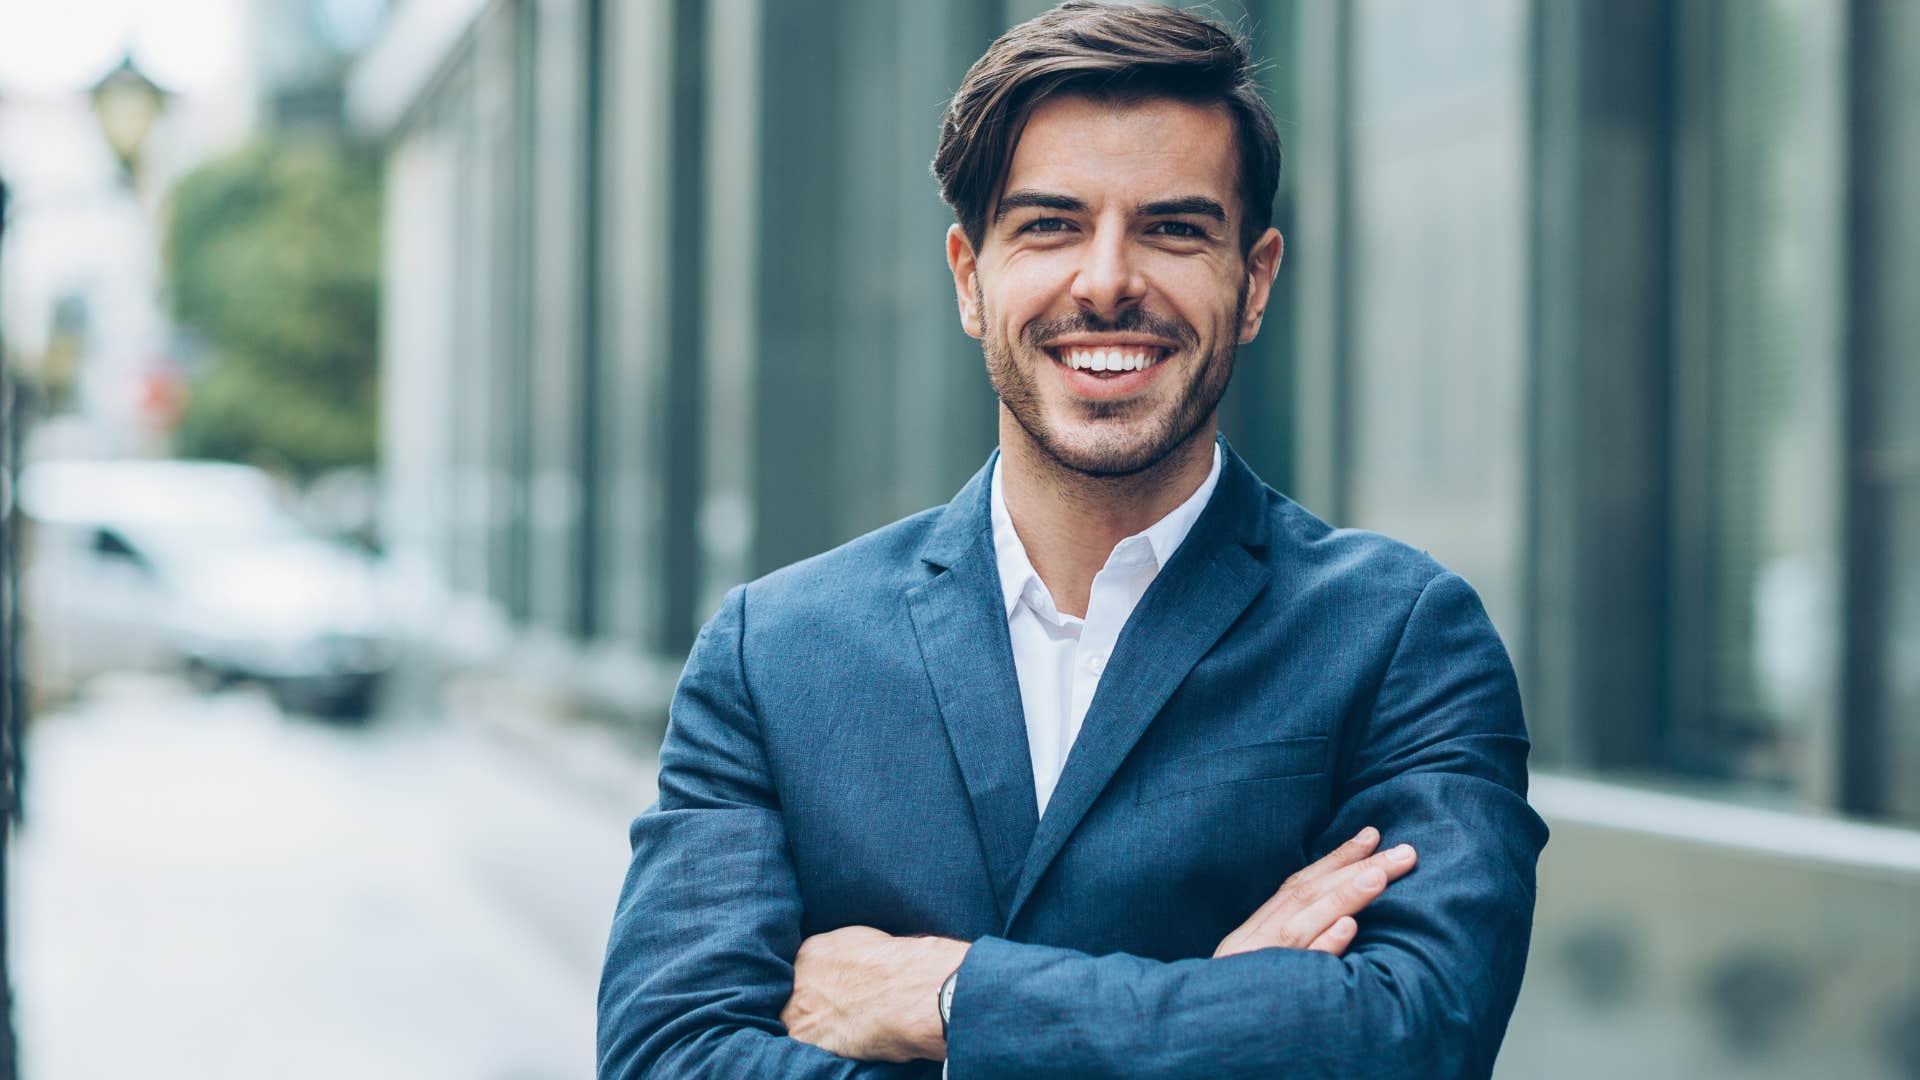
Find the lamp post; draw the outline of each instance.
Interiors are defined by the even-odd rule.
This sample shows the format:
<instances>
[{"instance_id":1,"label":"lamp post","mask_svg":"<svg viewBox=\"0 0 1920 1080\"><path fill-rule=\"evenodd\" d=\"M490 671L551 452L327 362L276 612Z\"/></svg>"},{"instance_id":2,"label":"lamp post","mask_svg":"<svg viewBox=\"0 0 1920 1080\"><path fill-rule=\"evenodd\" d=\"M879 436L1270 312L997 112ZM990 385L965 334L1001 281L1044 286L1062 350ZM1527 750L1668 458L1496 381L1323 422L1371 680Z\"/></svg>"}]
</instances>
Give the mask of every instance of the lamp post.
<instances>
[{"instance_id":1,"label":"lamp post","mask_svg":"<svg viewBox=\"0 0 1920 1080\"><path fill-rule=\"evenodd\" d=\"M141 149L152 127L166 107L169 94L138 69L129 54L89 90L89 102L107 140L129 179L136 178Z\"/></svg>"},{"instance_id":2,"label":"lamp post","mask_svg":"<svg viewBox=\"0 0 1920 1080\"><path fill-rule=\"evenodd\" d=\"M88 100L102 135L120 165L119 177L122 190L129 196L142 230L151 229L155 206L142 190L142 160L149 135L168 106L172 96L137 67L129 53L88 90ZM146 369L133 374L140 382L140 424L143 438L150 440L171 429L179 393L172 371L163 369L163 360L149 360ZM141 244L151 243L151 236L142 236Z\"/></svg>"}]
</instances>

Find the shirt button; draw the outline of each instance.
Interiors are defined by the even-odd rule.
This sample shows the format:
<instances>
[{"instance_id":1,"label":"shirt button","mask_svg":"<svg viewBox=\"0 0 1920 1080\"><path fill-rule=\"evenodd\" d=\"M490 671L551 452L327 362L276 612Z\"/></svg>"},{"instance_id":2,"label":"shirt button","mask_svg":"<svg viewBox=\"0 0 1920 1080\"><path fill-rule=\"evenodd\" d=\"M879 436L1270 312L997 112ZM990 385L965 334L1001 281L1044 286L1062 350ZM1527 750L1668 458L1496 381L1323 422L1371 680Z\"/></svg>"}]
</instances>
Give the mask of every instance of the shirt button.
<instances>
[{"instance_id":1,"label":"shirt button","mask_svg":"<svg viewBox=\"0 0 1920 1080\"><path fill-rule=\"evenodd\" d=\"M1103 655L1097 653L1089 655L1087 663L1089 670L1096 676L1100 675L1103 671L1105 659Z\"/></svg>"}]
</instances>

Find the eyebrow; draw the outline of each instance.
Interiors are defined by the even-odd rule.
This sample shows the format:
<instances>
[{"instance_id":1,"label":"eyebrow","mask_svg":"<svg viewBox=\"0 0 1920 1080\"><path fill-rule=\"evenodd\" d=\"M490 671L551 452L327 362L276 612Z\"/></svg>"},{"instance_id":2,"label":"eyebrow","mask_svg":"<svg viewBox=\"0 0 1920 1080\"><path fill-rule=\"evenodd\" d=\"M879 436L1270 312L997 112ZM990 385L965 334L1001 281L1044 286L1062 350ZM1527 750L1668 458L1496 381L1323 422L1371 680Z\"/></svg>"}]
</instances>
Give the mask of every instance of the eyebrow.
<instances>
[{"instance_id":1,"label":"eyebrow","mask_svg":"<svg viewBox=\"0 0 1920 1080\"><path fill-rule=\"evenodd\" d=\"M1216 200L1204 196L1191 195L1141 204L1136 211L1139 216L1148 217L1196 215L1211 218L1224 225L1227 221L1226 209Z\"/></svg>"},{"instance_id":2,"label":"eyebrow","mask_svg":"<svg viewBox=\"0 0 1920 1080\"><path fill-rule=\"evenodd\" d=\"M1082 201L1067 195L1024 189L1008 193L998 202L993 220L996 225L1002 221L1007 214L1015 210L1026 208L1050 209L1067 212L1085 212L1086 204Z\"/></svg>"},{"instance_id":3,"label":"eyebrow","mask_svg":"<svg viewBox=\"0 0 1920 1080\"><path fill-rule=\"evenodd\" d=\"M1011 211L1028 208L1048 209L1066 212L1083 212L1088 208L1083 201L1068 195L1027 189L1007 193L996 206L993 221L997 226ZM1182 216L1191 215L1208 217L1224 225L1227 221L1226 210L1217 200L1199 195L1189 195L1139 204L1135 214L1146 217Z\"/></svg>"}]
</instances>

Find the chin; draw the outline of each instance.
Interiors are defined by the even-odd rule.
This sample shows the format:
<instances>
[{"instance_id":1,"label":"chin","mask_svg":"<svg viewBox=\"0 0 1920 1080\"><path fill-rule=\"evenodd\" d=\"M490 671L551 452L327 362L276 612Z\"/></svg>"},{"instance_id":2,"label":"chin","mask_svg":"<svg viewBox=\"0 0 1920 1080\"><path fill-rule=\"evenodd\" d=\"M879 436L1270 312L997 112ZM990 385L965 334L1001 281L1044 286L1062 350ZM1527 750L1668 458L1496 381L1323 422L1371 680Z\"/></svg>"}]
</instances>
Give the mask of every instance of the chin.
<instances>
[{"instance_id":1,"label":"chin","mask_svg":"<svg viewBox=\"0 0 1920 1080\"><path fill-rule=\"evenodd\" d=\"M1138 474L1156 465L1184 440L1156 438L1154 432L1090 432L1056 428L1036 440L1047 456L1068 469L1088 476L1114 478Z\"/></svg>"}]
</instances>

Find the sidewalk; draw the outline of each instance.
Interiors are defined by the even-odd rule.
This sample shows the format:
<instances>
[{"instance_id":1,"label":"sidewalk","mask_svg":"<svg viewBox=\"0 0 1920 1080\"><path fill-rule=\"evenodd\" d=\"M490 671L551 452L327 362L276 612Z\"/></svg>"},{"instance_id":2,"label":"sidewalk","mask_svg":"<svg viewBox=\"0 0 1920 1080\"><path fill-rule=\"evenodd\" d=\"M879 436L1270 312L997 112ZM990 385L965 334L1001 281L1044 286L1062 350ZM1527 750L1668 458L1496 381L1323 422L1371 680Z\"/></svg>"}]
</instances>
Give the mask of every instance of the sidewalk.
<instances>
[{"instance_id":1,"label":"sidewalk","mask_svg":"<svg viewBox=\"0 0 1920 1080\"><path fill-rule=\"evenodd\" d=\"M535 737L493 723L414 720L359 731L279 716L261 695L242 690L204 698L167 679L118 677L70 709L38 719L30 734L29 820L12 845L12 939L23 1074L35 1080L105 1077L391 1077L409 1080L554 1080L592 1076L595 986L607 926L626 865L626 824L652 797L652 757L590 728Z\"/></svg>"}]
</instances>

